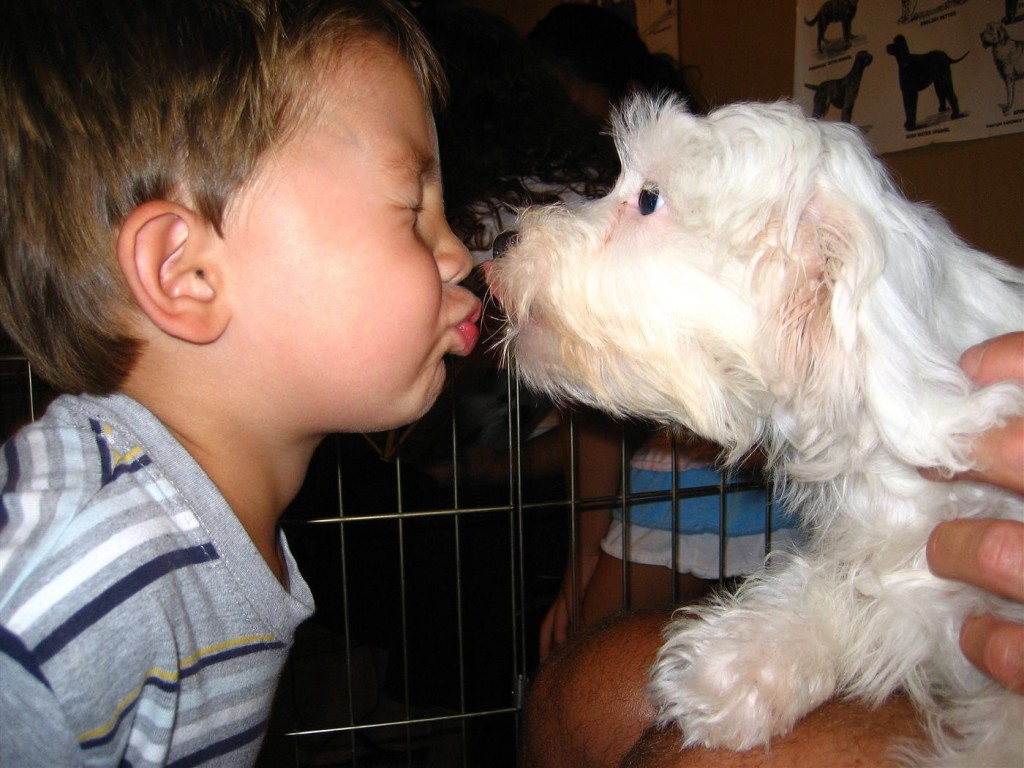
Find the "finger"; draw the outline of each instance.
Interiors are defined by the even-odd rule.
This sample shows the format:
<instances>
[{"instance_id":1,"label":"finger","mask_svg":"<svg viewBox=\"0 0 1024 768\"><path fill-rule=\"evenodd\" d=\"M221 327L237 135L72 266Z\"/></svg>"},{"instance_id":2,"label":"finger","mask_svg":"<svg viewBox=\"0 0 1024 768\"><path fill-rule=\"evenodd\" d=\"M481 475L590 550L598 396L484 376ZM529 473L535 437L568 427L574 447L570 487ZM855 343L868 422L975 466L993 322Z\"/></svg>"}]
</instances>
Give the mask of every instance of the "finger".
<instances>
[{"instance_id":1,"label":"finger","mask_svg":"<svg viewBox=\"0 0 1024 768\"><path fill-rule=\"evenodd\" d=\"M993 428L978 436L973 448L974 456L977 468L949 476L944 475L941 470L934 468L920 469L921 474L931 480L941 482L953 480L962 480L984 482L1024 495L1024 419L1018 418L1008 421L1003 427Z\"/></svg>"},{"instance_id":2,"label":"finger","mask_svg":"<svg viewBox=\"0 0 1024 768\"><path fill-rule=\"evenodd\" d=\"M960 359L960 366L976 383L984 386L1000 381L1015 379L1024 381L1024 332L1015 332L991 339L967 350Z\"/></svg>"},{"instance_id":3,"label":"finger","mask_svg":"<svg viewBox=\"0 0 1024 768\"><path fill-rule=\"evenodd\" d=\"M568 637L568 622L567 621L562 621L557 624L555 630L554 647L559 647L565 643Z\"/></svg>"},{"instance_id":4,"label":"finger","mask_svg":"<svg viewBox=\"0 0 1024 768\"><path fill-rule=\"evenodd\" d=\"M990 615L970 617L964 623L960 637L961 647L966 657L975 665L1005 687L1017 693L1024 694L1024 626L1003 620Z\"/></svg>"},{"instance_id":5,"label":"finger","mask_svg":"<svg viewBox=\"0 0 1024 768\"><path fill-rule=\"evenodd\" d=\"M539 658L542 662L550 651L552 646L551 639L554 628L554 615L556 611L558 603L556 602L549 610L542 623L539 635Z\"/></svg>"},{"instance_id":6,"label":"finger","mask_svg":"<svg viewBox=\"0 0 1024 768\"><path fill-rule=\"evenodd\" d=\"M975 456L979 469L957 476L961 479L983 480L1024 494L1024 422L1017 418L1009 422L1005 427L991 430L980 437L975 447ZM973 347L965 352L960 361L961 368L978 384L984 386L1007 380L1024 380L1024 332L1015 332L994 338Z\"/></svg>"},{"instance_id":7,"label":"finger","mask_svg":"<svg viewBox=\"0 0 1024 768\"><path fill-rule=\"evenodd\" d=\"M1020 418L1009 421L1003 428L989 430L978 438L975 448L975 458L979 468L947 478L939 469L923 469L922 474L932 480L971 480L989 482L1024 495L1024 423ZM990 339L965 351L960 360L960 366L978 385L986 386L1000 381L1013 380L1024 381L1024 332L1014 332Z\"/></svg>"},{"instance_id":8,"label":"finger","mask_svg":"<svg viewBox=\"0 0 1024 768\"><path fill-rule=\"evenodd\" d=\"M1012 520L972 519L960 519L939 524L932 532L927 543L927 557L930 569L937 576L969 583L991 592L1019 601L1024 601L1024 524Z\"/></svg>"},{"instance_id":9,"label":"finger","mask_svg":"<svg viewBox=\"0 0 1024 768\"><path fill-rule=\"evenodd\" d=\"M974 446L974 459L979 468L954 475L954 479L982 481L996 485L1020 494L1024 494L1024 418L1010 420L1004 427L990 429L978 438Z\"/></svg>"}]
</instances>

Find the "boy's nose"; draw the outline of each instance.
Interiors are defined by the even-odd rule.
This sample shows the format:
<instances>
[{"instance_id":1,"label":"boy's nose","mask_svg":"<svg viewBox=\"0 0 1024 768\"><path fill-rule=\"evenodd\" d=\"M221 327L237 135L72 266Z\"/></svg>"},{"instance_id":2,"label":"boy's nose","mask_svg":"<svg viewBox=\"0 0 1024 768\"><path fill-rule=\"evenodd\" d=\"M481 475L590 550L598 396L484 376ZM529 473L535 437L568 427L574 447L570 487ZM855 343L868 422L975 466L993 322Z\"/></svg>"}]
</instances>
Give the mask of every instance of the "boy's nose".
<instances>
[{"instance_id":1,"label":"boy's nose","mask_svg":"<svg viewBox=\"0 0 1024 768\"><path fill-rule=\"evenodd\" d=\"M435 249L435 257L443 281L457 283L462 281L473 268L473 260L466 246L449 229L446 235Z\"/></svg>"},{"instance_id":2,"label":"boy's nose","mask_svg":"<svg viewBox=\"0 0 1024 768\"><path fill-rule=\"evenodd\" d=\"M499 234L495 239L493 243L492 250L493 258L498 258L504 254L508 249L515 246L518 241L518 232L514 230L508 230Z\"/></svg>"}]
</instances>

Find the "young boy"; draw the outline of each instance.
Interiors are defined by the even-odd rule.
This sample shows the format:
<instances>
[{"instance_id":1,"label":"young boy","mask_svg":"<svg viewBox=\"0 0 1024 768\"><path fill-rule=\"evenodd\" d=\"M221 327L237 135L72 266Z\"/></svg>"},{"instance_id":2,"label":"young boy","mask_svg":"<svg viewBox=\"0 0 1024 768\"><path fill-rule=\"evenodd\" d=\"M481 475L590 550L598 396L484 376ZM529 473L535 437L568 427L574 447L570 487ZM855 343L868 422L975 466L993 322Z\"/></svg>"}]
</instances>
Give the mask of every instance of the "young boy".
<instances>
[{"instance_id":1,"label":"young boy","mask_svg":"<svg viewBox=\"0 0 1024 768\"><path fill-rule=\"evenodd\" d=\"M314 447L330 432L381 430L412 421L428 410L444 382L446 354L467 355L478 338L479 301L458 285L472 264L445 222L431 105L443 83L428 43L394 0L334 2L253 0L104 0L85 3L21 0L0 9L0 190L0 321L43 375L68 394L1 448L0 484L0 766L147 765L251 765L259 749L273 693L296 627L314 608L276 523L302 482Z\"/></svg>"}]
</instances>

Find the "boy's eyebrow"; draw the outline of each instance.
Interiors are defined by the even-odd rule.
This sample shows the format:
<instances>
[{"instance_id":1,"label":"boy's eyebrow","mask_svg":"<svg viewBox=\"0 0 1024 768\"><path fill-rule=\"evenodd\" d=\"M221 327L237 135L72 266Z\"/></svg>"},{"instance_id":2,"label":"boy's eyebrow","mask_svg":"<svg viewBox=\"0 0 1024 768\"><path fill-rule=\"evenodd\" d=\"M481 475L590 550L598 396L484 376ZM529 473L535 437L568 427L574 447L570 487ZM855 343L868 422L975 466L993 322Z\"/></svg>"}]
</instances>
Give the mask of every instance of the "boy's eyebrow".
<instances>
[{"instance_id":1,"label":"boy's eyebrow","mask_svg":"<svg viewBox=\"0 0 1024 768\"><path fill-rule=\"evenodd\" d=\"M440 176L438 159L434 153L412 147L394 157L390 165L397 171L401 173L410 173L420 181Z\"/></svg>"},{"instance_id":2,"label":"boy's eyebrow","mask_svg":"<svg viewBox=\"0 0 1024 768\"><path fill-rule=\"evenodd\" d=\"M420 157L419 162L419 177L422 179L438 177L440 174L440 170L438 158L433 154L428 154Z\"/></svg>"}]
</instances>

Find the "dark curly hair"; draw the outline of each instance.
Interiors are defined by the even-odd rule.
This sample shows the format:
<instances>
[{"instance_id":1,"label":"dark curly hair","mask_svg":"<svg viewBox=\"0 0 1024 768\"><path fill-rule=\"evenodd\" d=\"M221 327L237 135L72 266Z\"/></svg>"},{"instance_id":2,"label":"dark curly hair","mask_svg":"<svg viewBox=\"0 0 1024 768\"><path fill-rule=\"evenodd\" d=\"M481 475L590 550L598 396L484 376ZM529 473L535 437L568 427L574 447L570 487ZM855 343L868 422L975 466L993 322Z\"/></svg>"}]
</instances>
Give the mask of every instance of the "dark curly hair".
<instances>
[{"instance_id":1,"label":"dark curly hair","mask_svg":"<svg viewBox=\"0 0 1024 768\"><path fill-rule=\"evenodd\" d=\"M480 203L538 204L521 180L531 178L589 196L598 195L613 183L619 167L612 143L603 126L581 115L557 80L510 23L498 16L476 8L444 3L422 5L416 14L438 53L450 83L448 103L437 119L447 215L455 232L469 243L478 224Z\"/></svg>"},{"instance_id":2,"label":"dark curly hair","mask_svg":"<svg viewBox=\"0 0 1024 768\"><path fill-rule=\"evenodd\" d=\"M671 93L683 97L691 110L699 113L705 110L703 101L689 84L683 70L667 55L651 53L636 29L612 9L590 3L566 2L555 6L534 27L526 37L529 45L547 64L585 82L600 85L611 105L618 105L630 93L638 88L650 93Z\"/></svg>"}]
</instances>

